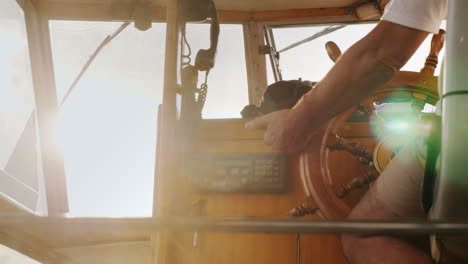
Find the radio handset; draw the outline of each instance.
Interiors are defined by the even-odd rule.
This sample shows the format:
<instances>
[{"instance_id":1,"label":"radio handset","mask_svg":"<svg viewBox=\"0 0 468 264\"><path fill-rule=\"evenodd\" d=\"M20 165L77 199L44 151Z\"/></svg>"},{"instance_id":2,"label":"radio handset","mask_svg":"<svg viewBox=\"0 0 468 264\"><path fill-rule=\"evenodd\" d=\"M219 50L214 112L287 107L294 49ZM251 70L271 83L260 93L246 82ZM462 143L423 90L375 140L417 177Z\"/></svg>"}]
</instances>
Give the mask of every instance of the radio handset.
<instances>
[{"instance_id":1,"label":"radio handset","mask_svg":"<svg viewBox=\"0 0 468 264\"><path fill-rule=\"evenodd\" d=\"M214 67L220 29L216 8L213 0L180 0L181 15L182 23L182 42L183 44L181 57L182 61L181 65L182 81L181 93L182 93L181 119L189 119L198 120L202 118L202 114L207 94L208 86L207 81L210 70ZM185 35L186 23L204 21L210 18L210 47L207 49L200 49L197 54L195 60L194 65L190 65L191 57L190 59L191 51L190 46ZM205 72L205 76L204 81L198 89L198 72ZM188 47L188 54L184 54L184 46Z\"/></svg>"},{"instance_id":2,"label":"radio handset","mask_svg":"<svg viewBox=\"0 0 468 264\"><path fill-rule=\"evenodd\" d=\"M214 66L215 62L215 58L217 50L220 28L217 13L214 2L211 0L210 7L210 16L211 20L210 35L210 49L200 49L197 53L195 61L195 67L200 71L207 71L211 70Z\"/></svg>"},{"instance_id":3,"label":"radio handset","mask_svg":"<svg viewBox=\"0 0 468 264\"><path fill-rule=\"evenodd\" d=\"M191 22L203 21L210 18L210 45L209 49L200 49L197 54L195 60L195 66L198 71L209 71L214 67L220 29L216 7L212 0L182 0L181 3L182 7L182 11L184 23Z\"/></svg>"}]
</instances>

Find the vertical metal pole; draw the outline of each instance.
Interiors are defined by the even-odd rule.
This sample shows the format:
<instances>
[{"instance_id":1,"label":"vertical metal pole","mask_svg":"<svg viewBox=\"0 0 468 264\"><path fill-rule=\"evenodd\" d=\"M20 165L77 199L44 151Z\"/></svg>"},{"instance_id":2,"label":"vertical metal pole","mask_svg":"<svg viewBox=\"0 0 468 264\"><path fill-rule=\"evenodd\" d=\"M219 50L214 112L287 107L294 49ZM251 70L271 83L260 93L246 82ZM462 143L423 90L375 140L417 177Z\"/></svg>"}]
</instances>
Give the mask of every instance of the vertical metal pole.
<instances>
[{"instance_id":1,"label":"vertical metal pole","mask_svg":"<svg viewBox=\"0 0 468 264\"><path fill-rule=\"evenodd\" d=\"M265 38L267 45L271 48L269 56L270 56L270 60L272 67L275 80L277 82L282 80L282 76L281 71L279 65L279 61L276 56L277 55L276 50L277 52L273 32L271 28L267 26L264 27Z\"/></svg>"},{"instance_id":2,"label":"vertical metal pole","mask_svg":"<svg viewBox=\"0 0 468 264\"><path fill-rule=\"evenodd\" d=\"M449 7L447 31L446 56L446 62L443 76L442 107L442 137L440 177L437 187L436 199L434 206L433 218L437 220L458 221L468 221L468 215L468 96L468 1L464 0L449 0Z\"/></svg>"}]
</instances>

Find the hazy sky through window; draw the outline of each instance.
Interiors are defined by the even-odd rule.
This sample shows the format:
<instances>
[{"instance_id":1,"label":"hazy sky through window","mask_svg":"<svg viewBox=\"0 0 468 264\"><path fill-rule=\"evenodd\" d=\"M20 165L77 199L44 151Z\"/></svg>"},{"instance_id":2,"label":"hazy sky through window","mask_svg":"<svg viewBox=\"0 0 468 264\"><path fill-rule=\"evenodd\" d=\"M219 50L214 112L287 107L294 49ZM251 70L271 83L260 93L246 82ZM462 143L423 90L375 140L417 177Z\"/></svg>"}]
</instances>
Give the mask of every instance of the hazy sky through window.
<instances>
[{"instance_id":1,"label":"hazy sky through window","mask_svg":"<svg viewBox=\"0 0 468 264\"><path fill-rule=\"evenodd\" d=\"M358 41L374 28L376 24L352 24L310 42L304 44L280 54L280 67L282 71L282 76L284 80L288 80L302 78L303 80L320 81L331 68L334 63L329 59L325 50L325 43L329 41L334 41L340 48L343 53L351 46ZM289 45L313 35L329 26L329 25L323 26L295 27L284 28L273 28L274 37L277 51ZM426 58L429 53L432 34L424 42L413 56L401 70L406 71L419 71L423 68ZM269 84L275 81L270 69L268 76ZM440 67L438 67L436 73L438 75L440 71ZM441 27L445 29L445 21Z\"/></svg>"},{"instance_id":2,"label":"hazy sky through window","mask_svg":"<svg viewBox=\"0 0 468 264\"><path fill-rule=\"evenodd\" d=\"M4 169L7 163L19 137L34 107L32 79L27 37L23 11L14 0L0 1L0 40L1 44L0 53L0 156L0 169Z\"/></svg>"},{"instance_id":3,"label":"hazy sky through window","mask_svg":"<svg viewBox=\"0 0 468 264\"><path fill-rule=\"evenodd\" d=\"M164 66L165 24L154 24L150 30L143 32L136 30L132 24L103 49L60 111L59 128L59 141L64 150L65 166L68 188L71 215L108 216L128 216L151 215L156 138L157 107L162 101L162 83ZM50 21L53 56L58 94L62 97L88 58L104 38L115 31L122 24L115 22L76 22Z\"/></svg>"},{"instance_id":4,"label":"hazy sky through window","mask_svg":"<svg viewBox=\"0 0 468 264\"><path fill-rule=\"evenodd\" d=\"M0 263L3 264L39 264L41 263L37 261L17 252L14 250L2 245L0 245Z\"/></svg>"}]
</instances>

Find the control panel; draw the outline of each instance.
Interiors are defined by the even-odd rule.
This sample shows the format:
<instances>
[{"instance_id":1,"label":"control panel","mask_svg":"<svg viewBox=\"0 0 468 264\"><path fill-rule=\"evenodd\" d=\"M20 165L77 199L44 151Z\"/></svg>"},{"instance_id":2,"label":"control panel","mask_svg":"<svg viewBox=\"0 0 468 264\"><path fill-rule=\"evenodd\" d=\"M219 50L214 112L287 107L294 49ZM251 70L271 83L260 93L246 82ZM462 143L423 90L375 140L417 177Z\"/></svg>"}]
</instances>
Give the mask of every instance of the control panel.
<instances>
[{"instance_id":1,"label":"control panel","mask_svg":"<svg viewBox=\"0 0 468 264\"><path fill-rule=\"evenodd\" d=\"M190 179L194 188L202 191L217 192L280 192L286 189L286 159L283 153L237 153L227 154L213 153L211 154L199 154L194 156L190 169Z\"/></svg>"}]
</instances>

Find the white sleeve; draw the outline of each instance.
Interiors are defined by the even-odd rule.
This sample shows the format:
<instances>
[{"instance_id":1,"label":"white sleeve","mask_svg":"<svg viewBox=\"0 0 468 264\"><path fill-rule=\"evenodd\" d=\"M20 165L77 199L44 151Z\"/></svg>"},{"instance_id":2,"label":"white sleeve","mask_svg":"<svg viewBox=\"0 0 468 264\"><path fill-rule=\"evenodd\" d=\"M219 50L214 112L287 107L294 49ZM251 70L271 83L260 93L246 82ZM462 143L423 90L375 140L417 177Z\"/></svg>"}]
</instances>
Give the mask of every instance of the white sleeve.
<instances>
[{"instance_id":1,"label":"white sleeve","mask_svg":"<svg viewBox=\"0 0 468 264\"><path fill-rule=\"evenodd\" d=\"M442 20L446 17L448 0L392 0L387 6L384 14L381 19L387 21L420 30L436 34L439 29Z\"/></svg>"}]
</instances>

